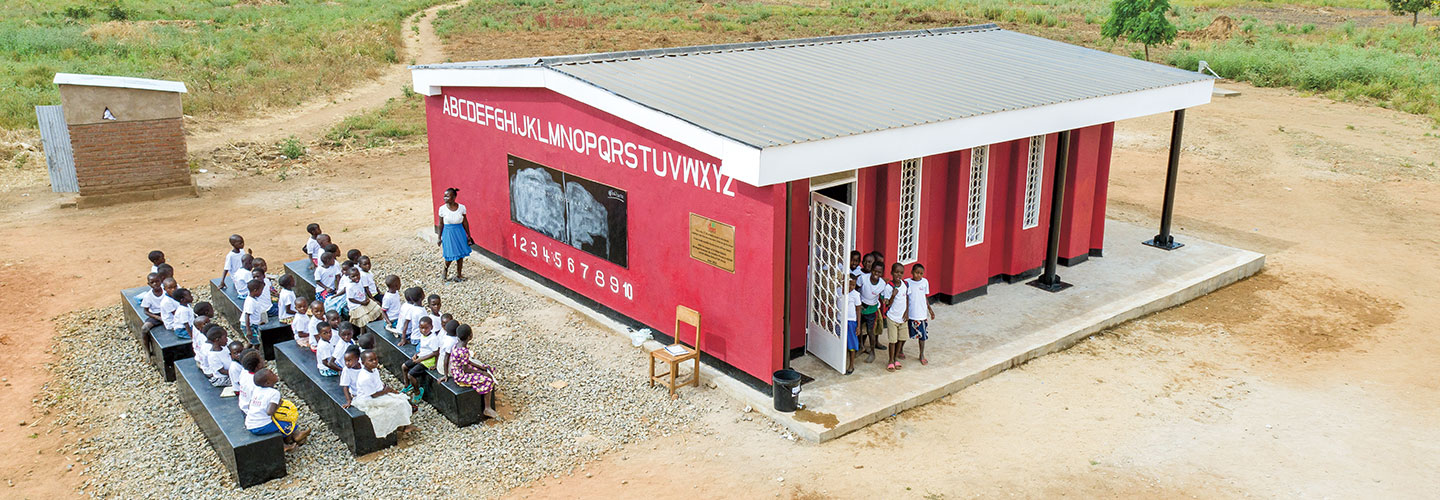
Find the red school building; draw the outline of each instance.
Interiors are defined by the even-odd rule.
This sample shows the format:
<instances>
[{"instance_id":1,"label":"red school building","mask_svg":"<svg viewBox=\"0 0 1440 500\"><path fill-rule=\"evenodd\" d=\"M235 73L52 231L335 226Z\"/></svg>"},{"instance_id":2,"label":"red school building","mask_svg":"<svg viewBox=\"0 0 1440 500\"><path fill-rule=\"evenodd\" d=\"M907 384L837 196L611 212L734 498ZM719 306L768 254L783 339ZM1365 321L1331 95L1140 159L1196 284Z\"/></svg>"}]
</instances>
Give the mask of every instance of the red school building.
<instances>
[{"instance_id":1,"label":"red school building","mask_svg":"<svg viewBox=\"0 0 1440 500\"><path fill-rule=\"evenodd\" d=\"M1101 255L1114 121L1172 111L1176 117L1165 211L1155 246L1170 247L1169 218L1183 109L1209 102L1213 83L1207 76L982 25L967 27L613 53L414 66L414 87L426 97L432 181L437 206L443 188L458 187L469 210L475 243L487 255L618 317L670 337L677 305L696 309L703 317L702 350L713 363L762 385L795 354L806 351L843 370L843 287L850 250L881 251L889 262L924 263L934 298L951 303L980 294L996 280L1012 282L1038 275L1037 286L1054 291L1064 288L1054 269Z\"/></svg>"}]
</instances>

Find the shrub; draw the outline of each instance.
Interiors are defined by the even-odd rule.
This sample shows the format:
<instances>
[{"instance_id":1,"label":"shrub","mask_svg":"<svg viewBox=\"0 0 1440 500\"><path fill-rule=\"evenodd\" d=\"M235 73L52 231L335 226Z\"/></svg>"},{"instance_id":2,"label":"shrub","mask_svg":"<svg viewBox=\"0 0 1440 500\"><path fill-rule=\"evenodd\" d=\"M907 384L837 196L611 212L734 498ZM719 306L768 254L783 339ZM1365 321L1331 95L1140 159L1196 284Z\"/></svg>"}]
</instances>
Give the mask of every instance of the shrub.
<instances>
[{"instance_id":1,"label":"shrub","mask_svg":"<svg viewBox=\"0 0 1440 500\"><path fill-rule=\"evenodd\" d=\"M293 137L281 141L280 150L281 154L290 159L295 159L299 158L305 154L305 148L298 140Z\"/></svg>"}]
</instances>

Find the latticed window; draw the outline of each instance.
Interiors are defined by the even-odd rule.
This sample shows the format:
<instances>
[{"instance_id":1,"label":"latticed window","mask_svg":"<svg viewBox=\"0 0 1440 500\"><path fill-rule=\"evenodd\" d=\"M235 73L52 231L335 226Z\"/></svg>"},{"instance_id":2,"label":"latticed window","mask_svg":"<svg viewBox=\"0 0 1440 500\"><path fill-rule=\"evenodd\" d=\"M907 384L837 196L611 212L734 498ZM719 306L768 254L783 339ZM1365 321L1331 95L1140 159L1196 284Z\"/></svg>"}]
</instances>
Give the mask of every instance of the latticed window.
<instances>
[{"instance_id":1,"label":"latticed window","mask_svg":"<svg viewBox=\"0 0 1440 500\"><path fill-rule=\"evenodd\" d=\"M899 208L897 262L904 264L914 263L918 257L918 238L920 201L921 159L908 159L901 163L899 190Z\"/></svg>"},{"instance_id":2,"label":"latticed window","mask_svg":"<svg viewBox=\"0 0 1440 500\"><path fill-rule=\"evenodd\" d=\"M966 247L982 243L984 239L984 234L988 165L988 146L980 146L972 149L967 198L966 237Z\"/></svg>"},{"instance_id":3,"label":"latticed window","mask_svg":"<svg viewBox=\"0 0 1440 500\"><path fill-rule=\"evenodd\" d=\"M1022 229L1030 229L1038 226L1041 198L1045 150L1045 135L1030 138L1029 145L1022 225Z\"/></svg>"}]
</instances>

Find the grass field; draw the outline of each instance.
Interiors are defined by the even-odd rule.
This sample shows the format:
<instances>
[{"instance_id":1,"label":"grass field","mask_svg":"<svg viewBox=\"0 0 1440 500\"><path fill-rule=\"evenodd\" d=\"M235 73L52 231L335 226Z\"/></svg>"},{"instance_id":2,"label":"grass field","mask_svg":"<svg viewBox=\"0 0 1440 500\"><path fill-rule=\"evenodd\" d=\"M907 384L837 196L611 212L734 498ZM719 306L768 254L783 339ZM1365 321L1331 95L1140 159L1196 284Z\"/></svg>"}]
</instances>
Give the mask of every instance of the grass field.
<instances>
[{"instance_id":1,"label":"grass field","mask_svg":"<svg viewBox=\"0 0 1440 500\"><path fill-rule=\"evenodd\" d=\"M381 65L399 62L400 25L406 15L444 0L346 0L339 2L292 0L7 0L0 14L0 129L22 129L35 127L34 105L59 103L59 95L51 81L55 72L93 73L180 80L191 90L184 100L185 113L198 116L245 115L269 108L293 105L309 97L342 89L378 73Z\"/></svg>"},{"instance_id":2,"label":"grass field","mask_svg":"<svg viewBox=\"0 0 1440 500\"><path fill-rule=\"evenodd\" d=\"M442 11L435 26L457 59L480 59L710 43L721 43L996 22L1007 28L1138 57L1140 47L1101 39L1098 28L1108 15L1108 0L868 0L733 2L602 0L475 0L463 8ZM1329 22L1344 17L1317 9L1385 9L1383 0L1303 0L1289 3L1245 0L1175 0L1171 19L1182 32L1207 27L1217 15L1236 17L1239 29L1219 39L1185 40L1155 50L1154 60L1194 70L1199 60L1206 60L1223 76L1267 86L1287 86L1344 100L1357 100L1440 118L1440 33L1429 27L1410 28L1406 18L1370 11L1371 26ZM1316 18L1317 22L1294 22L1295 16Z\"/></svg>"}]
</instances>

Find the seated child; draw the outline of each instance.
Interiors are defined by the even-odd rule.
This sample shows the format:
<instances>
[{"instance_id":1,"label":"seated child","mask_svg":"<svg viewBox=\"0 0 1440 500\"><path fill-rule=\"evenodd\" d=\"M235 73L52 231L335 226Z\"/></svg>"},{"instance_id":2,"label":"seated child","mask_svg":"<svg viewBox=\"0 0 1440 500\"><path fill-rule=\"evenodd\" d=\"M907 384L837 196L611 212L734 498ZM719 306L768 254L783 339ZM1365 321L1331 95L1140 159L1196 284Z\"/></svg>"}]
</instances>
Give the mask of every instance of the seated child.
<instances>
[{"instance_id":1,"label":"seated child","mask_svg":"<svg viewBox=\"0 0 1440 500\"><path fill-rule=\"evenodd\" d=\"M190 306L194 298L188 289L181 288L174 291L173 298L176 306L170 317L170 322L166 324L166 328L173 330L178 338L187 340L191 339L191 332L194 327L195 317L194 309Z\"/></svg>"},{"instance_id":2,"label":"seated child","mask_svg":"<svg viewBox=\"0 0 1440 500\"><path fill-rule=\"evenodd\" d=\"M310 351L316 352L319 339L318 334L318 327L319 323L326 321L322 302L318 300L311 302L309 314L310 318L307 325L307 331L309 335Z\"/></svg>"},{"instance_id":3,"label":"seated child","mask_svg":"<svg viewBox=\"0 0 1440 500\"><path fill-rule=\"evenodd\" d=\"M384 384L377 369L379 365L378 355L374 350L361 353L361 368L351 388L357 396L346 407L352 406L365 412L370 419L376 436L386 436L398 429L403 433L415 429L411 424L412 405L405 397Z\"/></svg>"},{"instance_id":4,"label":"seated child","mask_svg":"<svg viewBox=\"0 0 1440 500\"><path fill-rule=\"evenodd\" d=\"M398 336L399 345L403 346L418 342L419 338L418 327L418 319L426 315L421 303L423 296L423 290L418 287L412 287L405 290L403 295L404 301L400 308L400 313L397 319L397 328L390 331Z\"/></svg>"},{"instance_id":5,"label":"seated child","mask_svg":"<svg viewBox=\"0 0 1440 500\"><path fill-rule=\"evenodd\" d=\"M346 261L350 262L354 265L358 265L360 259L363 255L361 251L357 249L351 249L346 252Z\"/></svg>"},{"instance_id":6,"label":"seated child","mask_svg":"<svg viewBox=\"0 0 1440 500\"><path fill-rule=\"evenodd\" d=\"M367 332L357 336L355 344L361 351L374 350L376 341L375 336L368 332Z\"/></svg>"},{"instance_id":7,"label":"seated child","mask_svg":"<svg viewBox=\"0 0 1440 500\"><path fill-rule=\"evenodd\" d=\"M336 287L338 286L340 266L335 262L335 257L333 253L327 251L322 254L319 260L319 264L314 271L314 278L316 285L316 300L322 300L336 294Z\"/></svg>"},{"instance_id":8,"label":"seated child","mask_svg":"<svg viewBox=\"0 0 1440 500\"><path fill-rule=\"evenodd\" d=\"M146 318L141 327L141 332L147 332L156 327L164 324L161 315L161 302L166 296L162 288L159 273L150 273L147 277L147 285L151 288L135 297Z\"/></svg>"},{"instance_id":9,"label":"seated child","mask_svg":"<svg viewBox=\"0 0 1440 500\"><path fill-rule=\"evenodd\" d=\"M294 292L294 276L287 274L281 276L278 280L279 291L276 303L276 312L281 323L291 325L296 314L296 296Z\"/></svg>"},{"instance_id":10,"label":"seated child","mask_svg":"<svg viewBox=\"0 0 1440 500\"><path fill-rule=\"evenodd\" d=\"M242 404L246 401L244 386L240 384L240 375L243 370L240 360L247 351L253 351L253 349L245 347L240 341L233 341L228 344L229 360L226 364L226 373L231 382L231 387L239 398L236 404Z\"/></svg>"},{"instance_id":11,"label":"seated child","mask_svg":"<svg viewBox=\"0 0 1440 500\"><path fill-rule=\"evenodd\" d=\"M242 255L240 259L240 265L235 271L230 274L234 287L237 298L243 298L246 293L246 287L248 282L255 278L254 265L254 257L248 253Z\"/></svg>"},{"instance_id":12,"label":"seated child","mask_svg":"<svg viewBox=\"0 0 1440 500\"><path fill-rule=\"evenodd\" d=\"M254 389L254 374L265 365L262 351L253 348L249 348L240 353L238 362L233 365L230 369L233 376L233 385L237 394L237 404L242 412L248 411Z\"/></svg>"},{"instance_id":13,"label":"seated child","mask_svg":"<svg viewBox=\"0 0 1440 500\"><path fill-rule=\"evenodd\" d=\"M309 310L310 308L309 302L306 297L300 296L296 296L293 305L291 312L293 315L290 322L293 335L298 345L303 348L309 349L310 345L310 339L309 326L311 318Z\"/></svg>"},{"instance_id":14,"label":"seated child","mask_svg":"<svg viewBox=\"0 0 1440 500\"><path fill-rule=\"evenodd\" d=\"M379 303L370 297L361 281L362 278L358 267L351 267L349 271L350 284L345 293L349 309L351 322L357 325L366 325L373 321L382 319L388 321Z\"/></svg>"},{"instance_id":15,"label":"seated child","mask_svg":"<svg viewBox=\"0 0 1440 500\"><path fill-rule=\"evenodd\" d=\"M243 330L241 333L252 347L260 344L260 327L268 322L268 311L271 305L267 302L261 302L262 294L265 284L263 280L257 278L250 281L247 286L249 292L245 299L241 312L240 324Z\"/></svg>"},{"instance_id":16,"label":"seated child","mask_svg":"<svg viewBox=\"0 0 1440 500\"><path fill-rule=\"evenodd\" d=\"M263 258L253 258L253 278L262 280L264 284L260 301L264 304L268 304L267 314L271 316L279 316L278 297L278 288L275 283L268 274L268 266L266 262Z\"/></svg>"},{"instance_id":17,"label":"seated child","mask_svg":"<svg viewBox=\"0 0 1440 500\"><path fill-rule=\"evenodd\" d=\"M325 299L325 303L327 311L333 310L337 311L341 314L348 314L349 308L349 304L347 294L351 286L354 282L350 277L350 272L354 265L347 260L339 265L339 274L333 294Z\"/></svg>"},{"instance_id":18,"label":"seated child","mask_svg":"<svg viewBox=\"0 0 1440 500\"><path fill-rule=\"evenodd\" d=\"M417 404L423 397L425 391L423 382L428 375L427 370L435 366L438 346L436 342L438 336L432 332L430 317L426 316L419 319L419 328L422 334L420 341L417 345L416 353L402 365L402 372L403 378L407 385L401 392L407 394L411 394L411 404Z\"/></svg>"},{"instance_id":19,"label":"seated child","mask_svg":"<svg viewBox=\"0 0 1440 500\"><path fill-rule=\"evenodd\" d=\"M498 418L494 406L495 375L492 367L474 361L468 349L468 344L473 334L470 325L459 325L456 332L456 342L450 353L448 362L449 372L448 378L454 380L459 386L472 388L478 393L483 395L484 408L483 413L487 418ZM440 382L446 380L447 375L442 372Z\"/></svg>"},{"instance_id":20,"label":"seated child","mask_svg":"<svg viewBox=\"0 0 1440 500\"><path fill-rule=\"evenodd\" d=\"M307 440L310 430L299 430L297 423L280 423L273 418L283 399L279 391L274 388L279 379L277 375L267 367L255 373L255 387L245 419L246 428L254 435L266 435L277 432L283 433L284 448L287 453Z\"/></svg>"},{"instance_id":21,"label":"seated child","mask_svg":"<svg viewBox=\"0 0 1440 500\"><path fill-rule=\"evenodd\" d=\"M156 272L159 276L159 279L163 282L164 279L174 277L174 267L167 263L163 263L156 266Z\"/></svg>"},{"instance_id":22,"label":"seated child","mask_svg":"<svg viewBox=\"0 0 1440 500\"><path fill-rule=\"evenodd\" d=\"M442 328L442 334L438 336L439 340L438 344L436 369L441 375L445 375L449 373L449 355L451 351L458 342L458 329L460 323L452 319L446 319L444 326ZM451 315L447 314L444 316L448 317Z\"/></svg>"},{"instance_id":23,"label":"seated child","mask_svg":"<svg viewBox=\"0 0 1440 500\"><path fill-rule=\"evenodd\" d=\"M163 295L160 301L160 314L162 325L166 325L167 329L172 322L172 317L179 304L174 300L173 295L178 288L176 281L172 278L164 278L162 281L162 287Z\"/></svg>"},{"instance_id":24,"label":"seated child","mask_svg":"<svg viewBox=\"0 0 1440 500\"><path fill-rule=\"evenodd\" d=\"M392 274L385 277L386 291L380 299L382 309L387 319L386 329L398 327L399 314L404 303L401 297L400 292L401 281L399 277Z\"/></svg>"},{"instance_id":25,"label":"seated child","mask_svg":"<svg viewBox=\"0 0 1440 500\"><path fill-rule=\"evenodd\" d=\"M325 375L326 376L336 376L343 369L342 365L345 351L350 347L354 345L354 339L357 332L354 324L347 322L341 322L334 337L339 337L333 341L332 351L328 354L326 361L326 367L334 373Z\"/></svg>"},{"instance_id":26,"label":"seated child","mask_svg":"<svg viewBox=\"0 0 1440 500\"><path fill-rule=\"evenodd\" d=\"M437 294L431 294L427 299L426 307L427 313L432 321L432 333L439 333L440 330L444 323L441 311L442 302L441 297Z\"/></svg>"},{"instance_id":27,"label":"seated child","mask_svg":"<svg viewBox=\"0 0 1440 500\"><path fill-rule=\"evenodd\" d=\"M333 351L332 333L330 323L325 321L319 321L317 324L316 332L312 339L317 361L317 368L322 376L335 376L337 373L328 366L327 361L329 361Z\"/></svg>"},{"instance_id":28,"label":"seated child","mask_svg":"<svg viewBox=\"0 0 1440 500\"><path fill-rule=\"evenodd\" d=\"M191 340L193 356L197 361L197 367L199 364L199 359L203 356L208 344L207 333L211 327L218 327L218 325L212 325L209 316L201 315L196 315L191 332Z\"/></svg>"},{"instance_id":29,"label":"seated child","mask_svg":"<svg viewBox=\"0 0 1440 500\"><path fill-rule=\"evenodd\" d=\"M148 259L152 264L151 273L154 273L158 271L157 266L165 263L165 257L163 252L159 250L154 250L148 253Z\"/></svg>"},{"instance_id":30,"label":"seated child","mask_svg":"<svg viewBox=\"0 0 1440 500\"><path fill-rule=\"evenodd\" d=\"M339 384L346 399L345 405L350 405L355 397L355 393L351 389L357 376L361 370L360 357L362 350L359 346L351 346L346 351L344 355L344 361L339 380Z\"/></svg>"},{"instance_id":31,"label":"seated child","mask_svg":"<svg viewBox=\"0 0 1440 500\"><path fill-rule=\"evenodd\" d=\"M221 278L219 287L223 291L229 289L228 287L234 282L232 275L239 269L241 269L241 258L249 253L244 247L244 238L237 234L232 234L229 238L229 242L233 249L226 254Z\"/></svg>"},{"instance_id":32,"label":"seated child","mask_svg":"<svg viewBox=\"0 0 1440 500\"><path fill-rule=\"evenodd\" d=\"M309 235L309 238L302 248L302 251L311 262L312 267L315 265L317 252L320 246L316 238L323 233L318 223L311 223L306 226L306 230Z\"/></svg>"},{"instance_id":33,"label":"seated child","mask_svg":"<svg viewBox=\"0 0 1440 500\"><path fill-rule=\"evenodd\" d=\"M229 351L226 347L227 336L224 330L213 325L207 332L208 347L203 356L197 359L197 363L212 385L216 387L226 387L231 385L227 372L231 356Z\"/></svg>"},{"instance_id":34,"label":"seated child","mask_svg":"<svg viewBox=\"0 0 1440 500\"><path fill-rule=\"evenodd\" d=\"M315 237L316 245L309 255L310 259L312 262L312 269L319 267L321 257L331 243L331 237L327 234L321 233Z\"/></svg>"}]
</instances>

